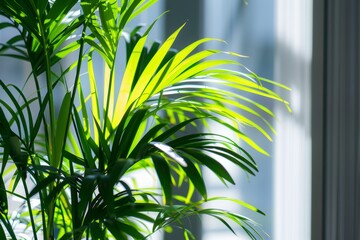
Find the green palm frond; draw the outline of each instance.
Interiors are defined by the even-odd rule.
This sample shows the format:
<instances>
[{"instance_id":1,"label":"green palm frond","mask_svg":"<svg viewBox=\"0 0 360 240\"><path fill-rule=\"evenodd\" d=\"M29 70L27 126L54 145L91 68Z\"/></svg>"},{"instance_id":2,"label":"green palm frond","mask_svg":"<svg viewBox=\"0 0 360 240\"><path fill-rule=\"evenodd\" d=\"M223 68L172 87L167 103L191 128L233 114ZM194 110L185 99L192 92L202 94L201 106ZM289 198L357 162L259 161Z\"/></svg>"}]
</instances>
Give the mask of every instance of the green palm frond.
<instances>
[{"instance_id":1,"label":"green palm frond","mask_svg":"<svg viewBox=\"0 0 360 240\"><path fill-rule=\"evenodd\" d=\"M82 140L93 143L91 149L84 147L83 152L97 165L105 172L116 165L120 172L119 179L135 170L138 162L145 162L143 166L154 168L164 195L164 203L171 205L174 198L172 188L186 179L190 184L190 190L183 203L190 204L195 188L203 198L207 199L207 187L202 176L202 167L208 168L226 185L235 183L232 177L222 163L227 160L253 176L258 170L256 163L240 143L218 134L207 132L185 134L184 130L190 126L200 128L213 122L221 125L256 150L267 155L262 148L241 130L243 126L254 128L269 140L275 131L265 116L275 117L273 112L268 108L252 100L248 93L284 103L288 107L287 102L274 92L261 84L261 81L272 82L258 77L252 73L227 70L229 65L241 66L236 59L242 56L232 53L226 53L216 50L195 50L208 41L220 41L216 39L202 39L179 51L174 51L171 46L184 26L180 26L162 45L155 43L147 48L146 42L149 31L141 35L138 28L126 36L127 52L127 62L119 90L113 89L115 84L109 85L104 94L113 93L103 100L109 103L101 109L98 94L100 88L95 81L95 76L91 54L88 60L91 94L87 97L80 91L81 106L79 110L83 117L77 117L77 126L84 119L86 131L80 129L82 133L78 133ZM89 104L92 112L93 124L91 124L87 111ZM252 229L247 224L240 225L247 230L250 237ZM226 216L235 221L236 217L229 214ZM212 59L218 55L224 57L217 60ZM234 93L239 91L247 94L240 94ZM117 159L133 159L132 161L124 160ZM247 116L238 112L246 112ZM90 145L83 142L82 146ZM173 182L178 178L180 182ZM260 126L259 121L264 122ZM148 163L149 158L153 161Z\"/></svg>"}]
</instances>

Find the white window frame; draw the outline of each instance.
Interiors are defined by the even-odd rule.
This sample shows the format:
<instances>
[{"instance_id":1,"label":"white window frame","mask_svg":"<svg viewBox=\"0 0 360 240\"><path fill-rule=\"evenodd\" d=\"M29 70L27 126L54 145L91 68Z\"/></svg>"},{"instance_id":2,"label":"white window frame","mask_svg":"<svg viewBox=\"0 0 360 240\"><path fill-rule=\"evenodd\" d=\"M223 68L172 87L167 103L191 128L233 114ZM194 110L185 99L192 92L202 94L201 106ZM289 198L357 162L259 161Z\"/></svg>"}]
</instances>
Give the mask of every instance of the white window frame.
<instances>
[{"instance_id":1,"label":"white window frame","mask_svg":"<svg viewBox=\"0 0 360 240\"><path fill-rule=\"evenodd\" d=\"M282 106L276 106L275 112L278 119L276 127L278 134L275 140L274 172L274 235L271 239L282 240L304 240L311 239L311 173L312 169L311 152L311 75L312 53L312 35L313 23L312 16L313 0L276 0L275 15L276 27L275 80L292 88L289 98L293 112L289 114Z\"/></svg>"}]
</instances>

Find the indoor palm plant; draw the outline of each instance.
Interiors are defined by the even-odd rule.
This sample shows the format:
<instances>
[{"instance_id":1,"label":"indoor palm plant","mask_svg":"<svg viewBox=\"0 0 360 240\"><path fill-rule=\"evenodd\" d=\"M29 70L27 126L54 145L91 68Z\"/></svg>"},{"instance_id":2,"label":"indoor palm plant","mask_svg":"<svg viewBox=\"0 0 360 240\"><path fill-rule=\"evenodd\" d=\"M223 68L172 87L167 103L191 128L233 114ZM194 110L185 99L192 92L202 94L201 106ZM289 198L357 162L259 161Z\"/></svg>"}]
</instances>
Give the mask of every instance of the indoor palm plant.
<instances>
[{"instance_id":1,"label":"indoor palm plant","mask_svg":"<svg viewBox=\"0 0 360 240\"><path fill-rule=\"evenodd\" d=\"M223 166L223 161L229 161L252 176L257 170L256 163L244 148L248 146L266 154L251 138L243 133L239 126L254 127L269 139L272 128L262 115L274 115L269 109L241 93L253 94L288 104L274 92L263 86L262 82L275 83L259 77L250 71L242 72L230 70L232 66L240 66L240 55L213 49L198 50L207 41L220 41L216 39L201 39L178 51L171 48L178 35L184 26L180 27L161 44L155 43L149 44L148 35L156 24L156 20L145 29L138 27L128 32L128 23L156 2L156 0L57 0L1 0L0 13L4 19L0 24L0 31L15 29L16 33L0 45L0 54L4 57L10 57L28 62L31 67L28 78L21 81L1 80L0 111L1 158L2 162L0 186L0 239L22 239L16 229L35 239L145 239L158 230L168 230L172 227L182 227L182 220L189 216L206 214L215 217L233 231L231 222L240 225L252 239L261 238L257 225L248 218L224 209L203 208L203 202L222 200L230 201L263 214L258 209L240 200L208 196L201 168L208 168L226 185L235 183L231 175ZM137 171L152 176L159 182L159 188L144 187L137 177ZM214 123L218 124L237 136L236 140L208 131L208 126ZM187 196L173 195L173 188L182 186L185 182L189 184ZM9 209L9 199L20 198L24 204ZM183 227L185 238L192 238L191 232ZM197 191L202 199L196 202L192 196ZM21 90L27 87L35 90L28 94ZM260 126L259 121L265 122L266 128Z\"/></svg>"}]
</instances>

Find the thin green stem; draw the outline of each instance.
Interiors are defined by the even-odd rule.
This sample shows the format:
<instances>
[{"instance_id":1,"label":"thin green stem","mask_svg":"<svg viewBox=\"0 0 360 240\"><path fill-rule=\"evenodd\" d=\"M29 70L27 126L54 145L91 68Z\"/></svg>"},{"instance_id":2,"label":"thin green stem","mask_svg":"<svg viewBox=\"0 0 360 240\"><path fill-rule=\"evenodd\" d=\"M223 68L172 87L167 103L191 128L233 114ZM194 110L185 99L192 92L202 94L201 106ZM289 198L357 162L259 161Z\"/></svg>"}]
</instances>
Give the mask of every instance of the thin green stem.
<instances>
[{"instance_id":1,"label":"thin green stem","mask_svg":"<svg viewBox=\"0 0 360 240\"><path fill-rule=\"evenodd\" d=\"M80 231L81 227L81 223L79 218L78 209L78 199L76 187L72 186L70 186L71 190L71 196L72 202L71 206L72 210L72 220L73 224L74 240L80 240L82 237L82 231ZM71 176L74 176L74 170L72 162L70 162L70 170Z\"/></svg>"},{"instance_id":2,"label":"thin green stem","mask_svg":"<svg viewBox=\"0 0 360 240\"><path fill-rule=\"evenodd\" d=\"M46 78L47 92L49 96L49 102L50 128L50 135L47 134L47 151L50 163L52 162L52 158L53 140L55 136L56 127L55 122L54 98L53 93L53 86L51 78L51 67L50 58L49 54L48 49L49 48L47 35L39 10L35 7L36 14L38 19L38 23L41 37L41 45L42 45L45 57L45 70ZM48 225L45 232L45 239L51 239L52 234L53 230L53 226L55 206L55 198L53 198L49 204L49 208L47 209L48 213ZM50 190L51 192L54 185L50 184ZM46 124L45 128L49 127ZM36 6L32 0L31 2Z\"/></svg>"},{"instance_id":3,"label":"thin green stem","mask_svg":"<svg viewBox=\"0 0 360 240\"><path fill-rule=\"evenodd\" d=\"M83 56L84 46L84 39L86 35L86 24L85 24L83 29L82 34L80 41L80 46L78 58L77 63L76 73L75 80L71 97L70 106L73 106L74 104L75 99L78 85L79 85L80 75L81 68ZM71 119L71 115L70 113L66 121L66 128L65 128L68 133L69 129ZM61 158L60 165L59 164L60 168L62 166L63 158ZM66 142L67 136L67 134L63 135L65 136L63 141ZM62 153L65 147L65 144L63 144L63 146ZM72 108L70 107L69 111L71 111Z\"/></svg>"},{"instance_id":4,"label":"thin green stem","mask_svg":"<svg viewBox=\"0 0 360 240\"><path fill-rule=\"evenodd\" d=\"M34 80L39 107L41 109L43 103L42 98L40 86L37 73L34 70L32 73ZM46 220L45 211L41 211L42 221L44 223L42 227L44 236L45 237L47 226L46 224ZM34 141L29 142L29 147L30 151L27 152L35 152L35 137L31 136L30 139ZM40 191L39 194L41 205L44 205L43 200L44 193L46 197L46 192L44 191ZM19 29L18 29L25 43L27 43L26 32ZM44 177L40 175L39 176L37 172L35 174L35 180L37 183L41 181ZM30 56L29 59L32 69L36 69L33 60L36 60ZM37 165L33 156L30 153L30 157L32 165L35 166ZM47 126L47 122L45 117L43 114L41 117L44 124L44 126ZM31 50L31 46L26 45L28 54L31 55L32 51ZM47 140L49 137L48 133L48 129L45 127L45 136ZM37 133L38 132L32 132L36 137ZM12 237L15 239L13 236Z\"/></svg>"},{"instance_id":5,"label":"thin green stem","mask_svg":"<svg viewBox=\"0 0 360 240\"><path fill-rule=\"evenodd\" d=\"M54 105L53 86L51 78L51 67L50 58L48 50L51 47L48 43L48 37L47 39L48 34L46 33L44 24L43 23L42 18L39 12L39 9L36 8L36 5L33 0L29 1L33 6L35 13L36 11L36 16L38 20L38 24L40 32L41 38L41 46L43 47L43 51L45 56L45 70L46 78L47 92L49 95L49 104L50 126L50 138L47 139L49 143L50 147L52 144L55 131L55 114ZM51 153L51 148L47 150ZM49 154L50 158L51 154Z\"/></svg>"},{"instance_id":6,"label":"thin green stem","mask_svg":"<svg viewBox=\"0 0 360 240\"><path fill-rule=\"evenodd\" d=\"M33 176L35 180L36 184L37 183L41 182L44 178L44 176L37 173L39 172L35 171ZM39 199L42 207L44 205L43 198L44 200L43 193L44 195L44 190L40 191L39 192ZM35 166L40 165L34 158L35 157L31 154L29 154L31 160L31 164L35 167ZM46 219L45 212L43 211L41 211L42 222L45 223L46 223ZM46 232L46 224L43 224L42 229L43 227L43 232ZM46 195L46 192L45 193Z\"/></svg>"},{"instance_id":7,"label":"thin green stem","mask_svg":"<svg viewBox=\"0 0 360 240\"><path fill-rule=\"evenodd\" d=\"M86 35L86 24L85 22L84 26L80 40L80 46L78 58L77 63L76 73L75 80L71 97L70 106L73 106L75 99L76 94L78 85L79 85L80 75L81 65L83 57L84 45L84 39ZM78 201L76 189L72 186L70 186L71 190L71 195L72 205L71 203L72 213L73 229L76 230L76 229L80 229L81 223L79 219L78 218L78 210L77 205ZM71 114L70 113L66 121L66 126L65 131L69 131L70 122L71 118ZM70 173L72 177L74 175L74 171L73 166L71 161L70 164ZM74 239L81 239L81 232L80 234L74 235ZM63 158L61 158L59 166L59 172L63 163ZM67 138L67 134L65 134L63 139L64 143L66 142ZM61 152L63 152L66 144L63 144L63 148ZM72 108L70 107L69 112Z\"/></svg>"},{"instance_id":8,"label":"thin green stem","mask_svg":"<svg viewBox=\"0 0 360 240\"><path fill-rule=\"evenodd\" d=\"M29 195L28 187L26 182L26 178L22 176L21 178L22 178L23 183L26 196L27 206L28 204L29 215L30 217L32 230L34 235L34 239L36 240L38 239L37 236L36 230L35 223L32 211L31 203Z\"/></svg>"},{"instance_id":9,"label":"thin green stem","mask_svg":"<svg viewBox=\"0 0 360 240\"><path fill-rule=\"evenodd\" d=\"M39 109L41 109L43 103L42 99L41 90L38 77L38 73L35 71L36 67L34 63L35 58L31 56L32 52L31 45L26 44L27 51L29 55L29 61L33 70L32 73L36 90L37 100L38 98ZM41 214L43 225L42 224L43 234L44 239L46 237L47 227L46 220L45 211L41 211ZM34 140L29 143L29 148L32 150L28 152L34 152L35 150L35 137L31 136L31 141L32 139ZM45 194L46 197L46 191L40 191L39 194L39 199L41 203L42 207L44 204L43 199ZM24 42L27 43L27 39L26 32L27 31L18 29L22 37ZM38 173L35 173L35 180L37 183L41 181L44 177L42 175L38 175ZM30 153L30 157L32 165L35 166L37 165L33 156ZM47 121L44 115L41 116L44 126L48 126L47 125ZM45 135L46 139L49 139L48 129L45 127L45 131ZM37 133L38 132L32 132L36 137ZM34 234L36 234L35 231Z\"/></svg>"},{"instance_id":10,"label":"thin green stem","mask_svg":"<svg viewBox=\"0 0 360 240\"><path fill-rule=\"evenodd\" d=\"M43 103L42 100L41 92L39 82L37 77L36 74L33 74L34 78L39 105L40 109L41 109ZM45 211L41 211L42 220L43 224L42 229L43 227L43 234L44 238L46 237L47 227L46 220ZM45 195L46 197L46 190L43 190L39 192L39 196L41 204L41 206L45 206L43 200ZM44 177L43 175L36 172L36 180L35 178L36 183L38 183L45 178ZM36 150L35 149L35 139L34 137L34 141L30 143L32 151ZM45 138L49 140L49 136L48 129L45 127ZM30 155L31 161L34 166L38 164L33 157L33 156ZM43 114L42 119L42 120L45 126L47 126L47 122L45 117ZM36 135L38 134L36 133L32 133Z\"/></svg>"},{"instance_id":11,"label":"thin green stem","mask_svg":"<svg viewBox=\"0 0 360 240\"><path fill-rule=\"evenodd\" d=\"M7 214L0 213L0 217L1 221L6 228L12 239L12 240L16 240L17 239L15 234L14 231L13 227L12 227L8 217Z\"/></svg>"},{"instance_id":12,"label":"thin green stem","mask_svg":"<svg viewBox=\"0 0 360 240\"><path fill-rule=\"evenodd\" d=\"M9 233L13 240L16 240L17 239L13 228L12 227L10 222L7 216L6 217L7 225L10 227L7 227L7 229Z\"/></svg>"}]
</instances>

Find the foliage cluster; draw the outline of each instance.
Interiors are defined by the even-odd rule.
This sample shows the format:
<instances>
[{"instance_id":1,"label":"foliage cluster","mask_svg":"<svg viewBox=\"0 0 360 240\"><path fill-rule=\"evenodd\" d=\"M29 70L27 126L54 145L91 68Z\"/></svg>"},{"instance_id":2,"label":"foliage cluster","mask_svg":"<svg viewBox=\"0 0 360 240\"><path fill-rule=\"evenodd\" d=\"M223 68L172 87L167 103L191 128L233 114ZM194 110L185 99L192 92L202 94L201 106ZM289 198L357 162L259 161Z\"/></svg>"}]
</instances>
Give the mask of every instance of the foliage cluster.
<instances>
[{"instance_id":1,"label":"foliage cluster","mask_svg":"<svg viewBox=\"0 0 360 240\"><path fill-rule=\"evenodd\" d=\"M242 132L240 126L248 126L256 129L269 139L273 129L263 115L274 116L271 110L250 98L247 94L260 96L287 104L283 99L270 89L263 86L263 82L283 87L248 71L242 72L231 70L231 66L241 66L239 54L201 48L207 42L220 40L205 38L197 41L178 51L171 48L184 25L180 27L161 44L156 42L150 44L147 38L156 21L143 30L139 27L128 31L129 22L148 9L157 0L26 0L0 0L0 31L10 31L14 34L6 41L0 43L0 56L27 62L31 69L26 80L12 79L0 80L0 156L1 162L0 177L0 239L27 239L15 229L26 229L26 234L34 239L145 239L155 232L175 226L182 228L182 220L192 215L209 215L219 220L235 233L230 222L238 224L254 239L261 237L254 222L244 216L222 209L202 208L204 202L226 200L261 213L258 209L240 200L207 196L207 189L202 173L202 168L208 168L225 184L235 184L233 177L223 165L226 160L252 176L258 171L256 163L240 143L266 154L251 138ZM157 177L160 189L142 187L141 179L132 181L137 172ZM219 124L238 137L239 142L205 129L212 123ZM174 187L180 187L185 183L189 184L187 196L179 196L173 193ZM10 199L18 198L24 203L14 209L10 207ZM184 238L192 238L191 232L184 228ZM197 191L203 199L194 201L193 195ZM35 90L29 94L23 90L30 88ZM123 70L119 61L126 63Z\"/></svg>"}]
</instances>

